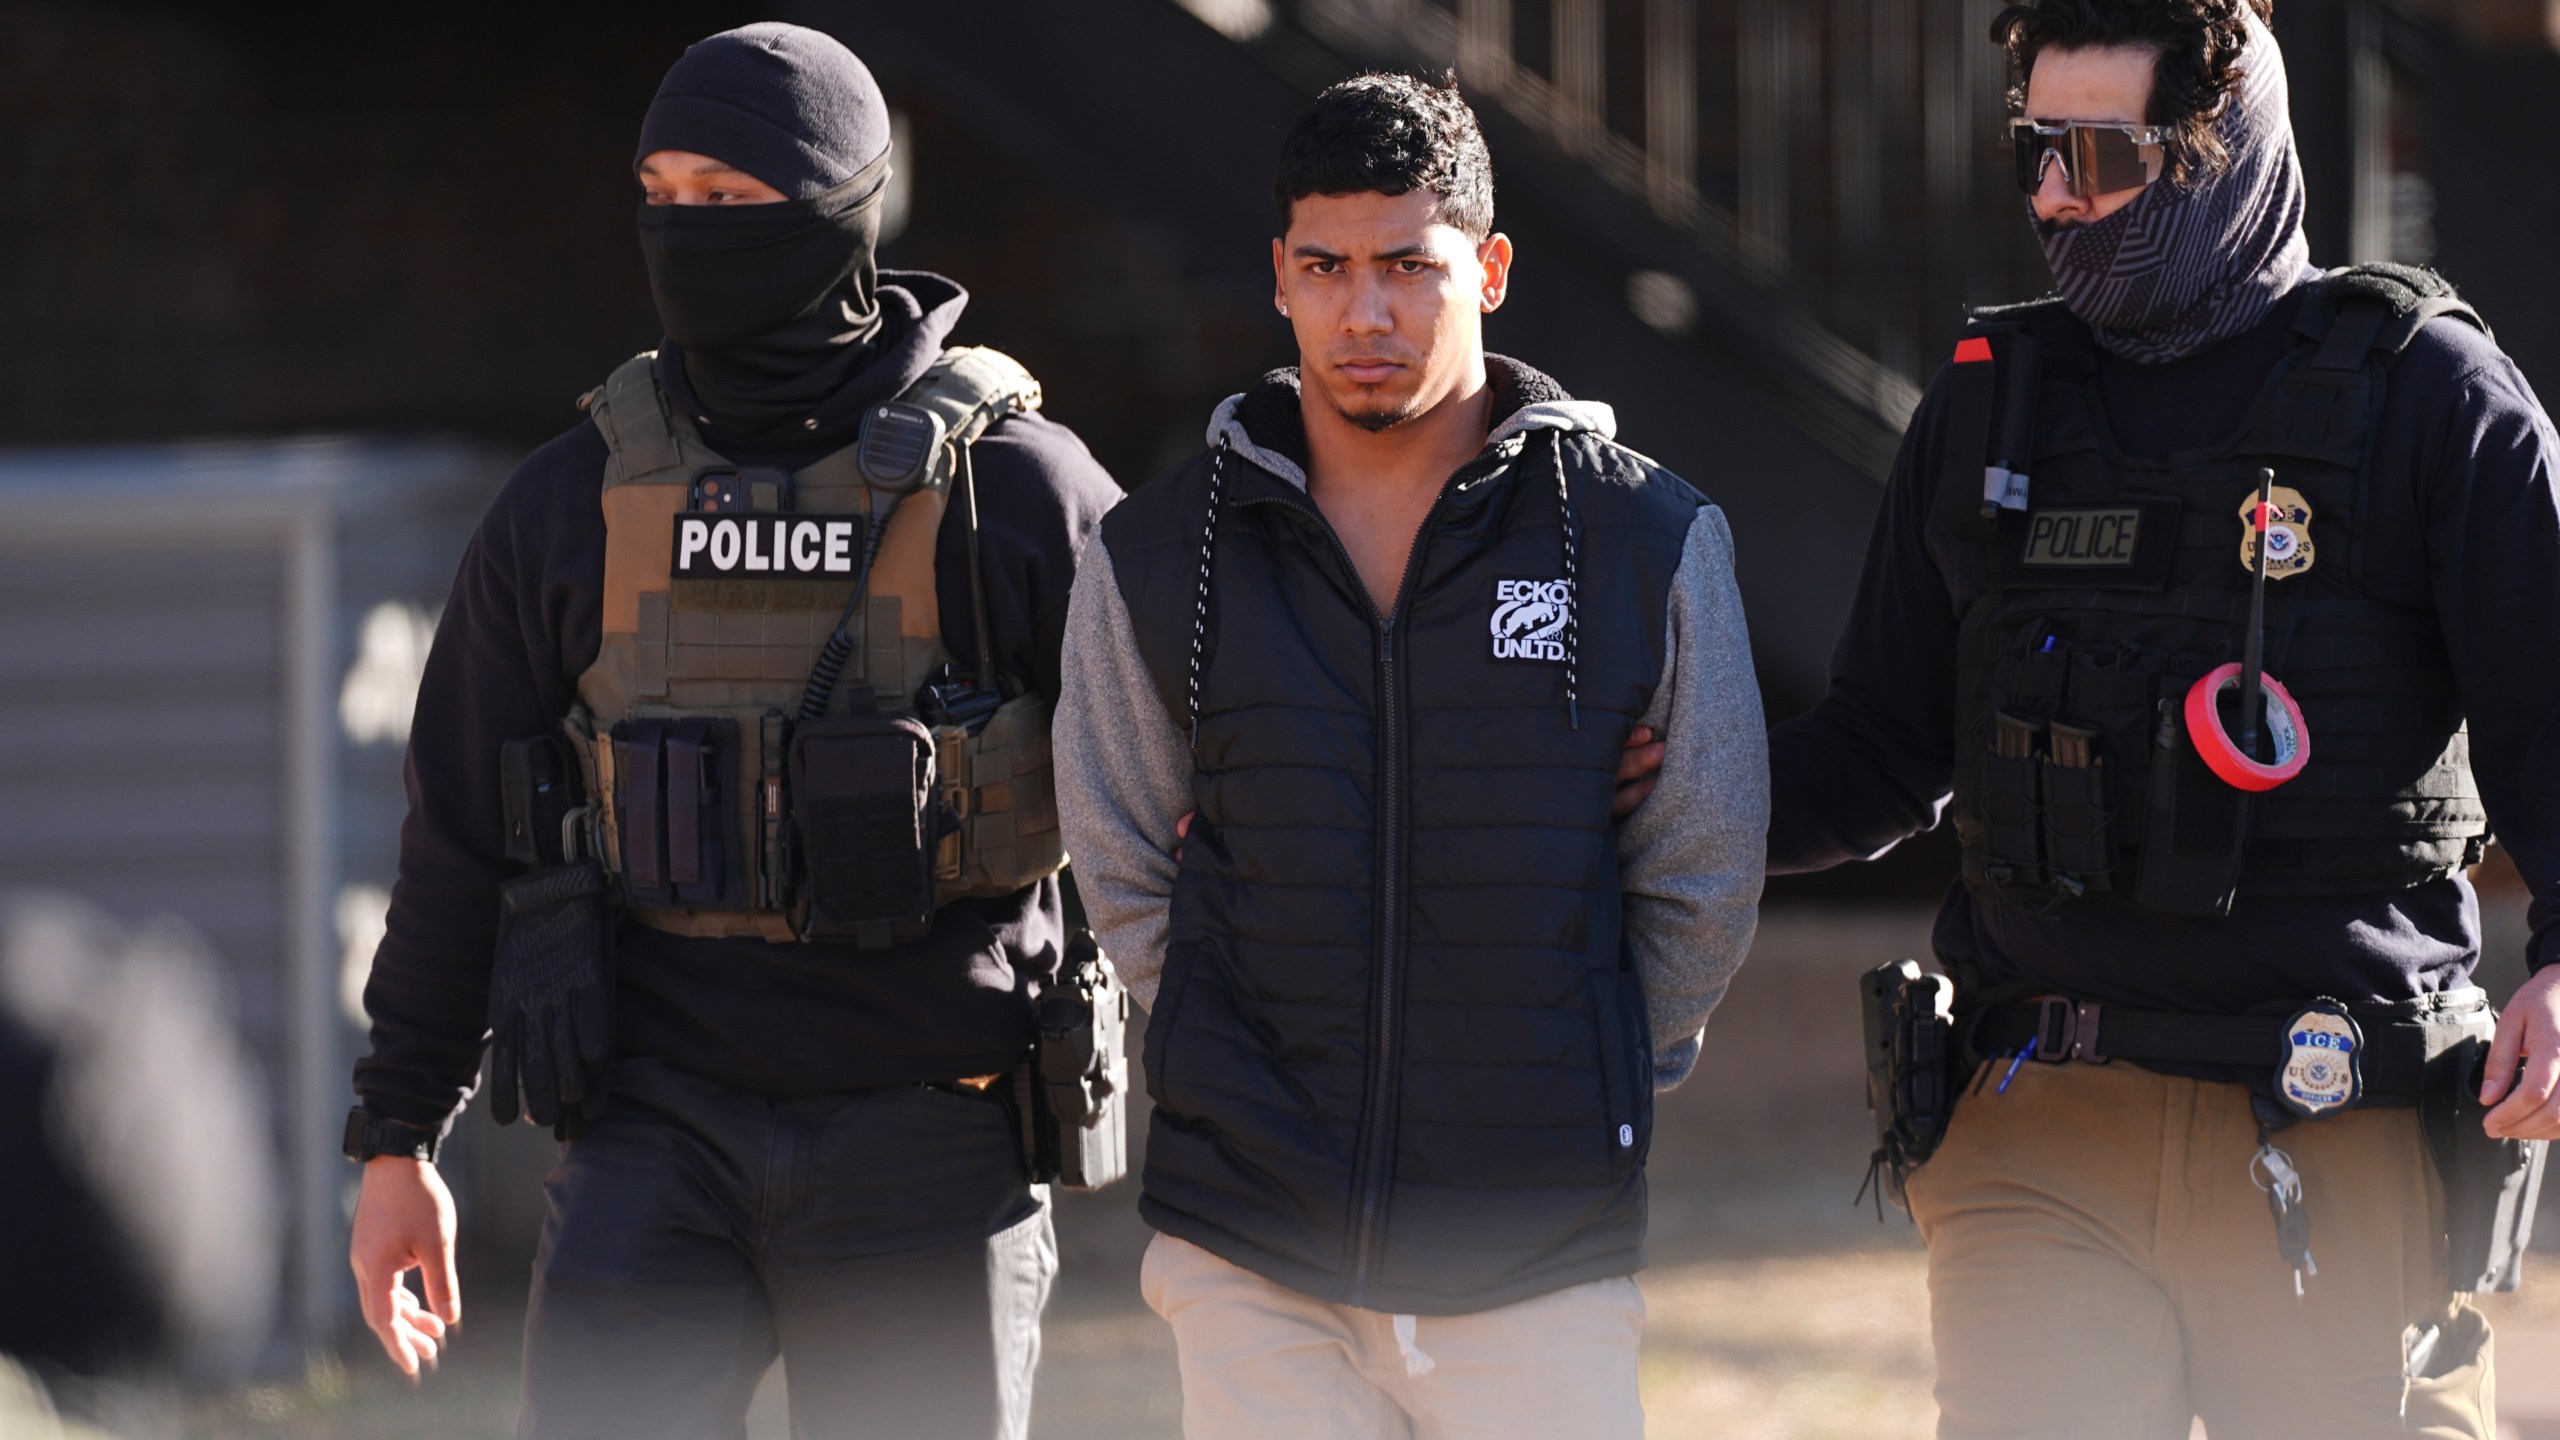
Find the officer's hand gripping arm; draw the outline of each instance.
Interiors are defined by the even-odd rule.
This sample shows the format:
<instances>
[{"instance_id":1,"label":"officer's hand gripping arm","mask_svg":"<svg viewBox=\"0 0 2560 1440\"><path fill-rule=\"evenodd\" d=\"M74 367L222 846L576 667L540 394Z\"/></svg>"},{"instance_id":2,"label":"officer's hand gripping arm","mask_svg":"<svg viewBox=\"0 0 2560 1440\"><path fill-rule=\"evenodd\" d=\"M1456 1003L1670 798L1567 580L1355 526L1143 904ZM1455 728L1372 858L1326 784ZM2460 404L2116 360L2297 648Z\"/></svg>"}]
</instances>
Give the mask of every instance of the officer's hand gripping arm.
<instances>
[{"instance_id":1,"label":"officer's hand gripping arm","mask_svg":"<svg viewBox=\"0 0 2560 1440\"><path fill-rule=\"evenodd\" d=\"M1640 724L1631 731L1617 771L1617 787L1612 806L1612 818L1623 822L1654 792L1666 753L1666 743L1652 727Z\"/></svg>"}]
</instances>

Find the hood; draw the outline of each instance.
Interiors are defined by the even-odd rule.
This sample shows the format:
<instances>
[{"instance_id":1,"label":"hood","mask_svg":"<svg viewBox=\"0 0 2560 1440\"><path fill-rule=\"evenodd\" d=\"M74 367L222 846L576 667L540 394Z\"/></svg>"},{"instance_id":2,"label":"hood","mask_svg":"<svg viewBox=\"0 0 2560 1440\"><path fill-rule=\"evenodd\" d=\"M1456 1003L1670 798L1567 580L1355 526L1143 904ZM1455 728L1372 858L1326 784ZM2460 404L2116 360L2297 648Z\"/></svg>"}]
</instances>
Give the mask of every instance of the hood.
<instances>
[{"instance_id":1,"label":"hood","mask_svg":"<svg viewBox=\"0 0 2560 1440\"><path fill-rule=\"evenodd\" d=\"M1205 441L1213 450L1223 446L1302 491L1306 489L1307 453L1300 410L1299 372L1292 366L1266 372L1249 390L1229 397L1212 412ZM1535 429L1591 433L1608 440L1615 437L1614 411L1605 403L1574 400L1553 377L1508 357L1490 354L1485 357L1494 422L1485 440L1488 448Z\"/></svg>"},{"instance_id":2,"label":"hood","mask_svg":"<svg viewBox=\"0 0 2560 1440\"><path fill-rule=\"evenodd\" d=\"M1214 412L1207 432L1211 469L1207 511L1197 558L1195 634L1207 632L1221 489L1220 471L1231 452L1304 492L1308 486L1298 370L1292 367L1269 371L1252 388L1221 403ZM1537 430L1555 432L1547 453L1559 505L1559 565L1567 593L1579 593L1578 529L1563 441L1571 434L1588 434L1614 441L1614 411L1604 403L1576 401L1552 378L1507 356L1485 356L1494 420L1486 439L1487 450ZM1570 726L1579 729L1578 688L1579 648L1578 602L1567 603L1564 704ZM1197 653L1188 725L1189 743L1198 745Z\"/></svg>"}]
</instances>

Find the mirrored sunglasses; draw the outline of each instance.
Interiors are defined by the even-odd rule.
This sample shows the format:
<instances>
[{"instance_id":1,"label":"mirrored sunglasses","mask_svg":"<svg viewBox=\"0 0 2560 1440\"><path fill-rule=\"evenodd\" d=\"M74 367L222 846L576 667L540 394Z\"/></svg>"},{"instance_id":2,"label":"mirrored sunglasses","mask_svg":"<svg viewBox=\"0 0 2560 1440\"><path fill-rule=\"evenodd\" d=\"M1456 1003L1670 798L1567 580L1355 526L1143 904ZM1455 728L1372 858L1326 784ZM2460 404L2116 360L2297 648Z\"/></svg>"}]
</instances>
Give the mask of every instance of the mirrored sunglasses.
<instances>
[{"instance_id":1,"label":"mirrored sunglasses","mask_svg":"<svg viewBox=\"0 0 2560 1440\"><path fill-rule=\"evenodd\" d=\"M2017 118L2010 126L2019 189L2032 196L2039 190L2048 156L2060 164L2071 194L2084 198L2145 186L2158 179L2164 168L2166 127L2105 122L2049 122Z\"/></svg>"}]
</instances>

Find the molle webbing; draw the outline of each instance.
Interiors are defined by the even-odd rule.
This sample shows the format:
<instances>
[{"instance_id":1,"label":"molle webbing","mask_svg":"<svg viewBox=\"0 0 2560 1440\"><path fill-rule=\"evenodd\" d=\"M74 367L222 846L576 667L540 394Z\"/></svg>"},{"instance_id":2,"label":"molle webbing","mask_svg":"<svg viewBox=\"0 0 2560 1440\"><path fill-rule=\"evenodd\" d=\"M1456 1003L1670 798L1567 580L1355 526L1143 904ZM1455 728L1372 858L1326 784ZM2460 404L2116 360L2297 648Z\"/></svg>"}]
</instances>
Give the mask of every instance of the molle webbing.
<instances>
[{"instance_id":1,"label":"molle webbing","mask_svg":"<svg viewBox=\"0 0 2560 1440\"><path fill-rule=\"evenodd\" d=\"M2097 388L2097 352L2085 329L2053 302L1977 314L1972 333L2005 361L2006 341L2033 333L2042 377L2032 393L2029 508L1980 520L1983 438L2018 428L2013 396L1979 363L1965 431L1940 458L1940 516L1984 547L1987 574L1959 629L1955 821L1969 881L2024 900L2110 890L2175 913L2224 914L2235 896L2365 893L2412 886L2475 859L2487 825L2468 763L2467 735L2437 616L2385 603L2360 585L2373 434L2393 358L2431 317L2477 318L2435 277L2374 267L2315 281L2296 313L2296 347L2270 375L2235 434L2221 448L2161 461L2125 457L2111 442ZM2310 765L2286 786L2247 798L2207 774L2178 727L2185 691L2213 666L2240 658L2249 610L2242 515L2263 465L2307 508L2308 567L2269 583L2266 664L2300 703L2311 733ZM2057 564L2033 539L2077 518L2102 516L2140 538L2114 566Z\"/></svg>"},{"instance_id":2,"label":"molle webbing","mask_svg":"<svg viewBox=\"0 0 2560 1440\"><path fill-rule=\"evenodd\" d=\"M634 919L677 934L796 938L784 906L789 867L781 752L783 717L796 716L812 666L854 593L852 578L673 578L676 517L694 508L696 480L736 471L749 515L860 519L855 549L881 529L864 597L845 624L854 645L827 712L836 717L873 706L904 713L947 662L933 561L962 451L999 418L1038 407L1041 388L1019 365L994 350L953 348L897 401L931 415L937 441L921 483L901 497L869 486L850 446L788 475L731 466L664 397L648 353L625 362L583 402L609 449L602 493L607 539L599 656L579 680L580 707L566 722L600 806L596 849L622 882ZM1017 889L1060 864L1043 701L1020 697L979 735L936 736L940 792L969 820L939 844L937 901ZM654 796L631 807L664 809L663 792L619 771L638 752L603 740L621 722L680 721L686 746L648 750L663 785L698 801L718 789L727 821L715 837L688 836L728 856L720 899L703 899L702 860L681 861L693 881L678 905L639 881L664 879L666 814L650 815L650 841L626 846L616 794ZM993 761L1005 771L993 784L976 779ZM1016 774L1035 738L1039 764ZM676 777L665 765L707 767Z\"/></svg>"}]
</instances>

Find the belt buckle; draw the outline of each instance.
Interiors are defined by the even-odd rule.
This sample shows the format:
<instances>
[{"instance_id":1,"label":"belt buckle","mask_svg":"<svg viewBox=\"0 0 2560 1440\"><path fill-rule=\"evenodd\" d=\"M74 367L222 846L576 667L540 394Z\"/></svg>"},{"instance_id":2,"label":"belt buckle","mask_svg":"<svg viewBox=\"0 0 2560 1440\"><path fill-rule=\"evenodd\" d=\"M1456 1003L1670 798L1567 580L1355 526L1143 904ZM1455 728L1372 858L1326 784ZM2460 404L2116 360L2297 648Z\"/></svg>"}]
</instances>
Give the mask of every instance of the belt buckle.
<instances>
[{"instance_id":1,"label":"belt buckle","mask_svg":"<svg viewBox=\"0 0 2560 1440\"><path fill-rule=\"evenodd\" d=\"M2099 1050L2098 1037L2103 1014L2103 1003L2076 1001L2067 996L2049 995L2038 997L2038 1013L2034 1034L2035 1060L2057 1065L2071 1059L2091 1064L2106 1064L2111 1058Z\"/></svg>"}]
</instances>

